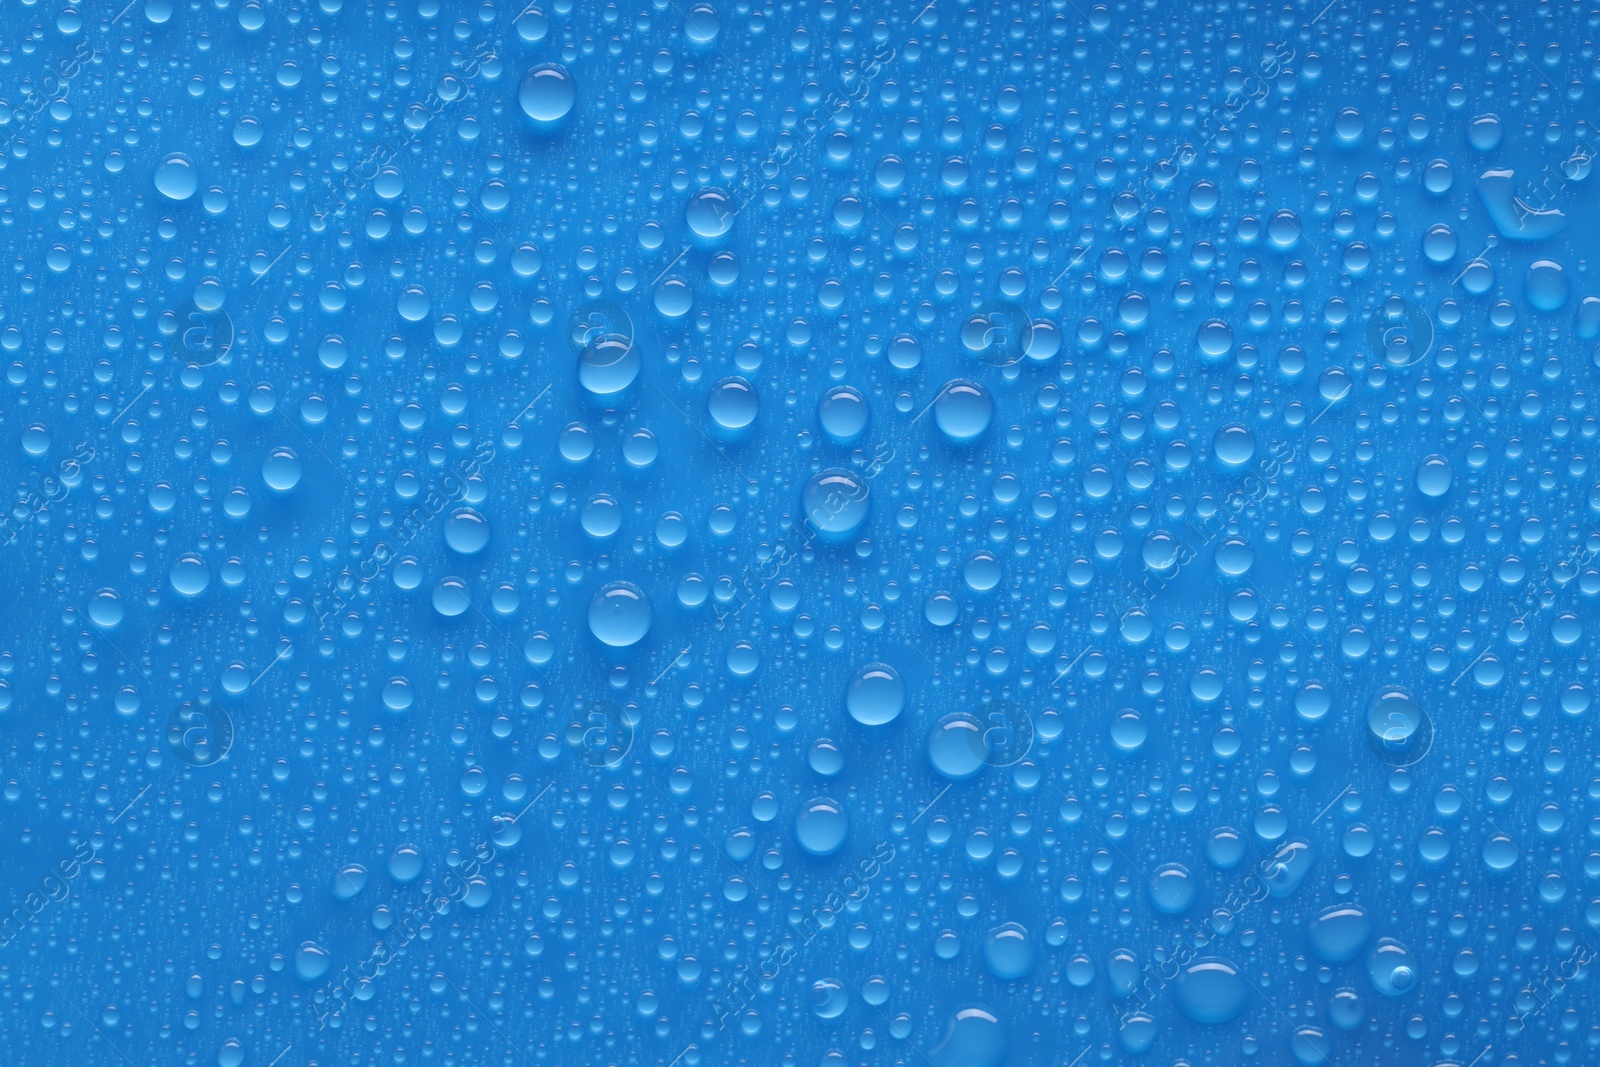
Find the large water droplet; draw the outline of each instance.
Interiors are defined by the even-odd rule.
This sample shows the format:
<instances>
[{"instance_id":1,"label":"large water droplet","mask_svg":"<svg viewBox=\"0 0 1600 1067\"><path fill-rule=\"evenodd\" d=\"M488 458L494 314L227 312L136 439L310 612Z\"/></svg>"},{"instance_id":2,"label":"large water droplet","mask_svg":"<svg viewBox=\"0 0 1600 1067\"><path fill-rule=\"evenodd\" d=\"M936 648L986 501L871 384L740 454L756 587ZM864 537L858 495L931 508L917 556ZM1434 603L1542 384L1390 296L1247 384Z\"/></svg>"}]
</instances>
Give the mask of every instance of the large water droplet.
<instances>
[{"instance_id":1,"label":"large water droplet","mask_svg":"<svg viewBox=\"0 0 1600 1067\"><path fill-rule=\"evenodd\" d=\"M864 479L855 472L839 468L832 468L815 473L807 482L802 493L802 503L807 521L813 530L828 540L844 540L857 533L866 522L870 509L870 490Z\"/></svg>"},{"instance_id":2,"label":"large water droplet","mask_svg":"<svg viewBox=\"0 0 1600 1067\"><path fill-rule=\"evenodd\" d=\"M751 383L740 377L723 378L712 389L708 398L708 412L720 428L731 431L743 430L756 420L759 409L759 396Z\"/></svg>"},{"instance_id":3,"label":"large water droplet","mask_svg":"<svg viewBox=\"0 0 1600 1067\"><path fill-rule=\"evenodd\" d=\"M523 77L519 86L518 99L523 112L530 118L540 123L553 123L565 118L572 109L576 98L576 83L572 74L562 64L548 63L531 68Z\"/></svg>"},{"instance_id":4,"label":"large water droplet","mask_svg":"<svg viewBox=\"0 0 1600 1067\"><path fill-rule=\"evenodd\" d=\"M1355 959L1360 953L1372 931L1371 921L1364 908L1354 904L1337 904L1324 909L1307 929L1307 941L1313 952L1321 959L1330 963L1343 963Z\"/></svg>"},{"instance_id":5,"label":"large water droplet","mask_svg":"<svg viewBox=\"0 0 1600 1067\"><path fill-rule=\"evenodd\" d=\"M596 396L609 396L621 392L635 381L643 363L631 339L618 335L601 335L588 340L580 351L578 374L580 385L588 392Z\"/></svg>"},{"instance_id":6,"label":"large water droplet","mask_svg":"<svg viewBox=\"0 0 1600 1067\"><path fill-rule=\"evenodd\" d=\"M173 201L184 201L190 199L198 189L198 172L193 160L181 153L171 153L159 162L155 170L154 181L156 189L164 196Z\"/></svg>"},{"instance_id":7,"label":"large water droplet","mask_svg":"<svg viewBox=\"0 0 1600 1067\"><path fill-rule=\"evenodd\" d=\"M685 222L697 236L709 239L724 236L732 226L737 212L735 204L725 192L712 186L698 190L690 196L685 206Z\"/></svg>"},{"instance_id":8,"label":"large water droplet","mask_svg":"<svg viewBox=\"0 0 1600 1067\"><path fill-rule=\"evenodd\" d=\"M885 725L898 717L904 707L906 696L905 683L894 668L882 663L873 663L859 670L848 684L846 694L846 707L851 716L859 723L870 726Z\"/></svg>"},{"instance_id":9,"label":"large water droplet","mask_svg":"<svg viewBox=\"0 0 1600 1067\"><path fill-rule=\"evenodd\" d=\"M650 629L653 619L651 604L645 593L635 585L624 581L616 581L603 586L591 599L588 612L588 623L592 634L606 645L619 648L632 646L644 638Z\"/></svg>"},{"instance_id":10,"label":"large water droplet","mask_svg":"<svg viewBox=\"0 0 1600 1067\"><path fill-rule=\"evenodd\" d=\"M831 855L842 847L848 835L849 821L844 809L837 801L827 798L816 798L802 805L795 822L795 832L798 842L805 851L816 856Z\"/></svg>"},{"instance_id":11,"label":"large water droplet","mask_svg":"<svg viewBox=\"0 0 1600 1067\"><path fill-rule=\"evenodd\" d=\"M1182 971L1175 984L1175 1000L1185 1016L1195 1022L1213 1024L1228 1022L1242 1014L1248 1004L1250 988L1233 963L1219 957L1201 957Z\"/></svg>"},{"instance_id":12,"label":"large water droplet","mask_svg":"<svg viewBox=\"0 0 1600 1067\"><path fill-rule=\"evenodd\" d=\"M458 508L446 519L444 533L445 542L450 549L462 555L471 555L482 551L489 543L491 532L489 521L481 514L472 508Z\"/></svg>"},{"instance_id":13,"label":"large water droplet","mask_svg":"<svg viewBox=\"0 0 1600 1067\"><path fill-rule=\"evenodd\" d=\"M169 576L171 584L175 591L186 596L197 596L207 588L210 578L209 570L202 557L194 553L187 553L180 556L172 565Z\"/></svg>"},{"instance_id":14,"label":"large water droplet","mask_svg":"<svg viewBox=\"0 0 1600 1067\"><path fill-rule=\"evenodd\" d=\"M1035 951L1026 929L1018 923L1007 922L989 931L983 946L984 961L991 973L1004 980L1015 980L1025 977L1033 971L1035 964Z\"/></svg>"},{"instance_id":15,"label":"large water droplet","mask_svg":"<svg viewBox=\"0 0 1600 1067\"><path fill-rule=\"evenodd\" d=\"M296 453L288 447L280 446L270 450L262 464L262 477L270 489L286 493L297 486L302 475L302 465Z\"/></svg>"},{"instance_id":16,"label":"large water droplet","mask_svg":"<svg viewBox=\"0 0 1600 1067\"><path fill-rule=\"evenodd\" d=\"M1367 974L1374 989L1387 996L1395 997L1402 996L1416 987L1420 977L1419 963L1407 947L1392 938L1381 938L1367 956Z\"/></svg>"},{"instance_id":17,"label":"large water droplet","mask_svg":"<svg viewBox=\"0 0 1600 1067\"><path fill-rule=\"evenodd\" d=\"M993 417L994 405L987 391L979 383L966 379L956 379L947 384L934 404L934 415L937 426L950 441L960 443L974 442L986 432Z\"/></svg>"},{"instance_id":18,"label":"large water droplet","mask_svg":"<svg viewBox=\"0 0 1600 1067\"><path fill-rule=\"evenodd\" d=\"M998 1067L1005 1062L1007 1048L1005 1030L994 1013L982 1007L970 1007L957 1012L951 1020L944 1040L931 1051L929 1057L935 1067Z\"/></svg>"}]
</instances>

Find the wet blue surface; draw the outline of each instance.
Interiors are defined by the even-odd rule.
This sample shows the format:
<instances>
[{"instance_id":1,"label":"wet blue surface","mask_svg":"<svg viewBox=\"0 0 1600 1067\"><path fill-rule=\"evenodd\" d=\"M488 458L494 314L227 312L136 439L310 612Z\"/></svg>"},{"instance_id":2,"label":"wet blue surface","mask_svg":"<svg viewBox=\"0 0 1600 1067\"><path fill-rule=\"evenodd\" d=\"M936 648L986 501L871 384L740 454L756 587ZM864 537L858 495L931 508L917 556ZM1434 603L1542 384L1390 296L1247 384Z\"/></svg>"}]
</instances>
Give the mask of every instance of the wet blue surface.
<instances>
[{"instance_id":1,"label":"wet blue surface","mask_svg":"<svg viewBox=\"0 0 1600 1067\"><path fill-rule=\"evenodd\" d=\"M1598 14L1570 5L1018 5L482 4L136 0L126 7L10 4L0 14L0 479L16 497L0 535L13 606L0 616L0 1041L13 1063L854 1065L1591 1064L1600 1060L1592 961L1600 940L1600 777L1589 686L1600 582L1595 394L1600 287L1593 274Z\"/></svg>"}]
</instances>

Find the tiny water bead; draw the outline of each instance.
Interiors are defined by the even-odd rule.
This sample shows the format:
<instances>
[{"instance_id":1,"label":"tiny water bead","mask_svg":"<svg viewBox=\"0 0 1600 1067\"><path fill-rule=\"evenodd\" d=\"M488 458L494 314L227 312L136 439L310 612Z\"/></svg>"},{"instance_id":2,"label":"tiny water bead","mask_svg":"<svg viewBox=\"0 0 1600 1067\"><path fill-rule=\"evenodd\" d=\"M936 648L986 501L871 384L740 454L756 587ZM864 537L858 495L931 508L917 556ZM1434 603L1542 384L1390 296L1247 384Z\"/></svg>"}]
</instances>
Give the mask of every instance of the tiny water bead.
<instances>
[{"instance_id":1,"label":"tiny water bead","mask_svg":"<svg viewBox=\"0 0 1600 1067\"><path fill-rule=\"evenodd\" d=\"M104 629L112 629L118 626L125 618L125 607L118 593L111 589L101 589L91 597L87 609L90 621L97 627Z\"/></svg>"},{"instance_id":2,"label":"tiny water bead","mask_svg":"<svg viewBox=\"0 0 1600 1067\"><path fill-rule=\"evenodd\" d=\"M1316 852L1307 840L1296 838L1288 841L1278 847L1269 859L1262 864L1261 873L1270 895L1275 898L1282 899L1292 896L1311 873L1316 863Z\"/></svg>"},{"instance_id":3,"label":"tiny water bead","mask_svg":"<svg viewBox=\"0 0 1600 1067\"><path fill-rule=\"evenodd\" d=\"M680 277L670 276L663 279L657 284L654 295L654 304L657 310L667 320L683 318L694 307L695 293L688 281Z\"/></svg>"},{"instance_id":4,"label":"tiny water bead","mask_svg":"<svg viewBox=\"0 0 1600 1067\"><path fill-rule=\"evenodd\" d=\"M1126 709L1117 713L1113 718L1110 730L1111 737L1117 748L1125 752L1134 752L1143 746L1149 735L1149 729L1142 716L1137 710Z\"/></svg>"},{"instance_id":5,"label":"tiny water bead","mask_svg":"<svg viewBox=\"0 0 1600 1067\"><path fill-rule=\"evenodd\" d=\"M1323 718L1332 707L1332 693L1320 681L1312 680L1304 683L1295 695L1294 706L1297 713L1307 721L1315 722Z\"/></svg>"},{"instance_id":6,"label":"tiny water bead","mask_svg":"<svg viewBox=\"0 0 1600 1067\"><path fill-rule=\"evenodd\" d=\"M558 63L547 63L530 68L522 77L518 90L518 102L525 116L539 123L555 123L566 117L573 109L577 95L576 80L566 67Z\"/></svg>"},{"instance_id":7,"label":"tiny water bead","mask_svg":"<svg viewBox=\"0 0 1600 1067\"><path fill-rule=\"evenodd\" d=\"M1230 827L1219 827L1210 834L1206 844L1206 856L1213 866L1225 870L1237 867L1244 859L1247 849L1246 840L1242 834Z\"/></svg>"},{"instance_id":8,"label":"tiny water bead","mask_svg":"<svg viewBox=\"0 0 1600 1067\"><path fill-rule=\"evenodd\" d=\"M424 864L421 850L414 844L402 844L395 847L388 857L387 866L390 877L400 884L409 883L417 879L421 874Z\"/></svg>"},{"instance_id":9,"label":"tiny water bead","mask_svg":"<svg viewBox=\"0 0 1600 1067\"><path fill-rule=\"evenodd\" d=\"M838 774L844 769L845 763L844 751L830 739L822 738L814 742L808 753L808 763L812 770L821 775L830 777Z\"/></svg>"},{"instance_id":10,"label":"tiny water bead","mask_svg":"<svg viewBox=\"0 0 1600 1067\"><path fill-rule=\"evenodd\" d=\"M1254 434L1248 427L1240 424L1230 424L1219 429L1214 438L1214 450L1216 455L1223 463L1233 466L1245 464L1255 455L1256 445Z\"/></svg>"},{"instance_id":11,"label":"tiny water bead","mask_svg":"<svg viewBox=\"0 0 1600 1067\"><path fill-rule=\"evenodd\" d=\"M1387 687L1376 694L1368 705L1367 724L1370 745L1379 758L1392 765L1405 766L1414 763L1425 755L1432 742L1432 726L1428 715L1407 690L1399 687Z\"/></svg>"},{"instance_id":12,"label":"tiny water bead","mask_svg":"<svg viewBox=\"0 0 1600 1067\"><path fill-rule=\"evenodd\" d=\"M358 863L350 863L342 867L332 879L331 894L335 900L346 901L351 900L358 896L367 885L369 875L366 867Z\"/></svg>"},{"instance_id":13,"label":"tiny water bead","mask_svg":"<svg viewBox=\"0 0 1600 1067\"><path fill-rule=\"evenodd\" d=\"M866 726L883 726L895 720L904 709L907 693L905 683L896 669L884 663L873 663L859 669L849 682L845 696L846 709L855 721Z\"/></svg>"},{"instance_id":14,"label":"tiny water bead","mask_svg":"<svg viewBox=\"0 0 1600 1067\"><path fill-rule=\"evenodd\" d=\"M1503 126L1500 119L1497 115L1490 113L1473 118L1468 128L1468 139L1473 148L1481 152L1487 152L1499 146L1503 135Z\"/></svg>"},{"instance_id":15,"label":"tiny water bead","mask_svg":"<svg viewBox=\"0 0 1600 1067\"><path fill-rule=\"evenodd\" d=\"M584 504L580 520L584 532L595 538L607 538L616 534L621 527L623 518L622 509L615 498L607 494L597 494Z\"/></svg>"},{"instance_id":16,"label":"tiny water bead","mask_svg":"<svg viewBox=\"0 0 1600 1067\"><path fill-rule=\"evenodd\" d=\"M633 431L625 440L623 446L623 454L626 461L632 466L641 470L650 467L656 460L660 451L659 442L653 433L646 429Z\"/></svg>"},{"instance_id":17,"label":"tiny water bead","mask_svg":"<svg viewBox=\"0 0 1600 1067\"><path fill-rule=\"evenodd\" d=\"M1199 329L1197 343L1200 353L1206 358L1214 360L1220 359L1232 351L1234 340L1232 328L1223 320L1213 319L1203 324Z\"/></svg>"},{"instance_id":18,"label":"tiny water bead","mask_svg":"<svg viewBox=\"0 0 1600 1067\"><path fill-rule=\"evenodd\" d=\"M31 456L41 456L48 452L52 440L52 436L47 427L36 423L27 427L22 434L22 442L24 450Z\"/></svg>"},{"instance_id":19,"label":"tiny water bead","mask_svg":"<svg viewBox=\"0 0 1600 1067\"><path fill-rule=\"evenodd\" d=\"M1570 294L1570 286L1567 274L1559 263L1549 260L1538 260L1526 268L1525 289L1528 302L1540 311L1551 312L1559 310L1566 305Z\"/></svg>"},{"instance_id":20,"label":"tiny water bead","mask_svg":"<svg viewBox=\"0 0 1600 1067\"><path fill-rule=\"evenodd\" d=\"M1183 548L1176 537L1169 532L1162 530L1156 530L1147 535L1141 548L1141 557L1146 566L1157 573L1168 571L1175 567L1179 561Z\"/></svg>"},{"instance_id":21,"label":"tiny water bead","mask_svg":"<svg viewBox=\"0 0 1600 1067\"><path fill-rule=\"evenodd\" d=\"M1449 491L1453 483L1454 475L1450 461L1441 455L1430 455L1423 458L1417 469L1416 482L1418 490L1427 497L1436 498L1445 496Z\"/></svg>"},{"instance_id":22,"label":"tiny water bead","mask_svg":"<svg viewBox=\"0 0 1600 1067\"><path fill-rule=\"evenodd\" d=\"M431 596L432 606L439 616L446 618L454 618L467 612L472 606L471 596L466 580L456 576L444 576L435 583Z\"/></svg>"},{"instance_id":23,"label":"tiny water bead","mask_svg":"<svg viewBox=\"0 0 1600 1067\"><path fill-rule=\"evenodd\" d=\"M653 617L650 600L640 588L626 581L615 581L605 585L595 593L589 604L588 623L591 633L604 644L616 648L625 648L635 645L645 637L651 628Z\"/></svg>"},{"instance_id":24,"label":"tiny water bead","mask_svg":"<svg viewBox=\"0 0 1600 1067\"><path fill-rule=\"evenodd\" d=\"M294 968L296 976L304 982L314 982L328 972L332 964L332 955L327 949L311 941L306 941L296 950L294 956Z\"/></svg>"},{"instance_id":25,"label":"tiny water bead","mask_svg":"<svg viewBox=\"0 0 1600 1067\"><path fill-rule=\"evenodd\" d=\"M698 45L709 45L716 41L722 26L721 15L715 6L709 3L698 3L690 8L684 18L684 35L691 42Z\"/></svg>"}]
</instances>

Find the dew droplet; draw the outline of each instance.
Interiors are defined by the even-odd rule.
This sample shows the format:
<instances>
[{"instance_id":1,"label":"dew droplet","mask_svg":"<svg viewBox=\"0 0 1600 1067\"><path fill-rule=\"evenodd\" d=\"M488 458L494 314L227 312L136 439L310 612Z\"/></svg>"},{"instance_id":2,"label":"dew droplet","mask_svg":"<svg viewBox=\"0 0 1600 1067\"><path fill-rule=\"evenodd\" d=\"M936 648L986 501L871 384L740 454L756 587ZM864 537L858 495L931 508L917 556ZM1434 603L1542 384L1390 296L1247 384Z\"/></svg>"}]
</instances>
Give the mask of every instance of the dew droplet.
<instances>
[{"instance_id":1,"label":"dew droplet","mask_svg":"<svg viewBox=\"0 0 1600 1067\"><path fill-rule=\"evenodd\" d=\"M653 617L650 600L639 587L624 581L614 581L602 587L592 598L588 610L588 623L591 633L606 645L619 648L632 646L644 638L650 629Z\"/></svg>"},{"instance_id":2,"label":"dew droplet","mask_svg":"<svg viewBox=\"0 0 1600 1067\"><path fill-rule=\"evenodd\" d=\"M1194 961L1180 973L1175 984L1174 995L1179 1008L1186 1017L1197 1023L1216 1024L1231 1021L1243 1013L1248 1004L1250 989L1235 964L1219 957L1203 957Z\"/></svg>"},{"instance_id":3,"label":"dew droplet","mask_svg":"<svg viewBox=\"0 0 1600 1067\"><path fill-rule=\"evenodd\" d=\"M491 530L488 520L475 509L462 507L452 512L446 520L444 530L444 540L450 549L462 555L471 555L482 551L490 542Z\"/></svg>"},{"instance_id":4,"label":"dew droplet","mask_svg":"<svg viewBox=\"0 0 1600 1067\"><path fill-rule=\"evenodd\" d=\"M1015 922L1007 922L989 931L984 941L983 952L985 964L994 976L1003 980L1016 980L1025 977L1033 971L1036 960L1036 954L1026 928Z\"/></svg>"},{"instance_id":5,"label":"dew droplet","mask_svg":"<svg viewBox=\"0 0 1600 1067\"><path fill-rule=\"evenodd\" d=\"M860 669L848 684L846 692L846 706L849 713L858 723L870 726L880 726L891 722L899 716L904 707L906 696L905 684L898 672L888 664L874 663Z\"/></svg>"},{"instance_id":6,"label":"dew droplet","mask_svg":"<svg viewBox=\"0 0 1600 1067\"><path fill-rule=\"evenodd\" d=\"M197 596L208 587L210 579L209 569L201 556L194 553L187 553L180 556L172 565L169 576L173 589L184 596Z\"/></svg>"},{"instance_id":7,"label":"dew droplet","mask_svg":"<svg viewBox=\"0 0 1600 1067\"><path fill-rule=\"evenodd\" d=\"M198 189L198 172L193 161L183 153L172 153L165 157L157 164L154 175L154 185L162 195L173 201L184 201L190 199Z\"/></svg>"},{"instance_id":8,"label":"dew droplet","mask_svg":"<svg viewBox=\"0 0 1600 1067\"><path fill-rule=\"evenodd\" d=\"M528 117L540 123L554 123L566 117L573 108L576 98L576 81L566 67L556 63L545 63L527 70L520 83L518 93L519 105Z\"/></svg>"},{"instance_id":9,"label":"dew droplet","mask_svg":"<svg viewBox=\"0 0 1600 1067\"><path fill-rule=\"evenodd\" d=\"M302 465L296 453L288 447L280 446L270 450L262 463L262 477L269 488L281 492L286 492L296 487L302 475Z\"/></svg>"},{"instance_id":10,"label":"dew droplet","mask_svg":"<svg viewBox=\"0 0 1600 1067\"><path fill-rule=\"evenodd\" d=\"M848 835L849 821L844 809L837 801L827 798L817 798L803 804L795 820L796 839L804 850L814 856L826 856L838 851L843 845Z\"/></svg>"},{"instance_id":11,"label":"dew droplet","mask_svg":"<svg viewBox=\"0 0 1600 1067\"><path fill-rule=\"evenodd\" d=\"M994 410L993 402L984 387L977 382L966 379L956 379L946 385L935 402L934 413L936 425L949 441L962 444L973 442L982 436L990 426Z\"/></svg>"},{"instance_id":12,"label":"dew droplet","mask_svg":"<svg viewBox=\"0 0 1600 1067\"><path fill-rule=\"evenodd\" d=\"M839 468L830 468L818 472L809 478L802 492L802 504L809 526L828 541L845 540L857 533L865 523L870 512L871 494L866 481L855 472Z\"/></svg>"}]
</instances>

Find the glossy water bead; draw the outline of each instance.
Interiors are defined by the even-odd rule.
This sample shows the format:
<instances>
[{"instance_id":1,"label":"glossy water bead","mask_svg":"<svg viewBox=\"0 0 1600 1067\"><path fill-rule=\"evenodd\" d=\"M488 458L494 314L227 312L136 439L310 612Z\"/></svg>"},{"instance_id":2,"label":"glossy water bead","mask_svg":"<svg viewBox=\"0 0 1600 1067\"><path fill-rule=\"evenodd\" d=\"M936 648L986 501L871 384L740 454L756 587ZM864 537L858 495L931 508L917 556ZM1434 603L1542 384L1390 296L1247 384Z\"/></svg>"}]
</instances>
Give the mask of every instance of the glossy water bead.
<instances>
[{"instance_id":1,"label":"glossy water bead","mask_svg":"<svg viewBox=\"0 0 1600 1067\"><path fill-rule=\"evenodd\" d=\"M0 273L0 558L16 607L0 614L0 939L4 1049L17 1064L584 1063L1087 1067L1091 1064L1493 1067L1597 1063L1594 649L1600 629L1600 490L1596 488L1595 18L1583 4L1399 5L969 4L472 2L140 3L20 5L1 53L0 224L14 269Z\"/></svg>"},{"instance_id":2,"label":"glossy water bead","mask_svg":"<svg viewBox=\"0 0 1600 1067\"><path fill-rule=\"evenodd\" d=\"M591 633L604 644L619 648L631 646L641 641L650 630L653 619L650 600L639 587L624 581L615 581L605 585L595 593L589 604L588 623Z\"/></svg>"},{"instance_id":3,"label":"glossy water bead","mask_svg":"<svg viewBox=\"0 0 1600 1067\"><path fill-rule=\"evenodd\" d=\"M873 663L858 670L849 682L845 696L845 703L851 717L864 726L880 726L890 723L901 714L906 702L906 686L898 671L887 664Z\"/></svg>"},{"instance_id":4,"label":"glossy water bead","mask_svg":"<svg viewBox=\"0 0 1600 1067\"><path fill-rule=\"evenodd\" d=\"M577 98L576 80L566 67L558 63L546 63L530 68L523 76L518 89L518 102L526 117L542 123L553 123L562 119L572 110Z\"/></svg>"}]
</instances>

